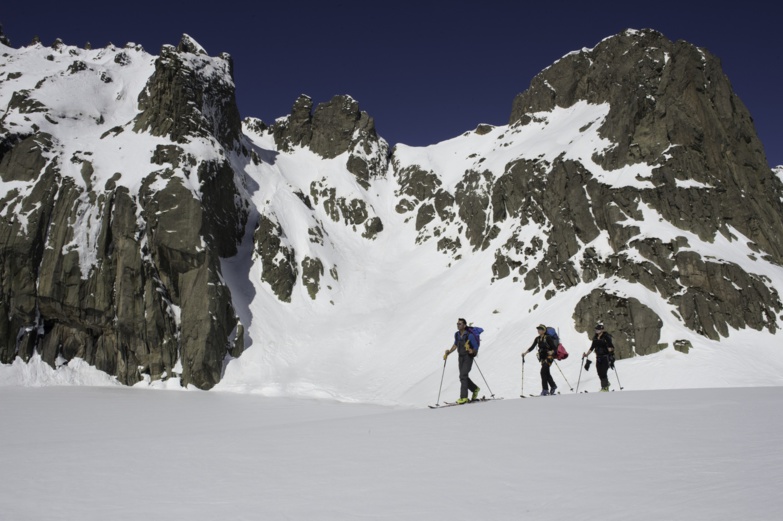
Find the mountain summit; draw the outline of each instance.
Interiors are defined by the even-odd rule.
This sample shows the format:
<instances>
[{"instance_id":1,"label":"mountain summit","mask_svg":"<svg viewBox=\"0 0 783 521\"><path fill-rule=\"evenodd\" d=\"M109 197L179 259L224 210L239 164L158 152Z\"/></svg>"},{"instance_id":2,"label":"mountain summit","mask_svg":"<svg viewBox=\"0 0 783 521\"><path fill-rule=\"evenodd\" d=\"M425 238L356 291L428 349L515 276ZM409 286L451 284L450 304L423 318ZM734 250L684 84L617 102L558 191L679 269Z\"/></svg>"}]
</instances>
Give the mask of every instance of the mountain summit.
<instances>
[{"instance_id":1,"label":"mountain summit","mask_svg":"<svg viewBox=\"0 0 783 521\"><path fill-rule=\"evenodd\" d=\"M252 117L241 122L235 100L231 56L212 57L189 36L153 57L134 44L92 50L36 43L18 50L0 42L0 235L0 363L39 355L53 367L79 357L128 384L178 378L183 386L238 388L373 401L414 400L434 368L420 362L422 349L440 352L457 315L481 321L494 347L482 347L482 359L499 370L517 356L536 323L556 325L564 342L586 343L595 322L603 322L614 335L622 359L671 349L681 355L694 345L718 346L728 338L773 336L781 326L783 275L783 186L780 175L769 169L750 116L712 54L685 42L671 42L658 32L629 30L568 55L538 74L514 102L508 125L485 125L429 147L388 146L358 102L346 94L316 106L306 94L295 100L290 114L268 124Z\"/></svg>"}]
</instances>

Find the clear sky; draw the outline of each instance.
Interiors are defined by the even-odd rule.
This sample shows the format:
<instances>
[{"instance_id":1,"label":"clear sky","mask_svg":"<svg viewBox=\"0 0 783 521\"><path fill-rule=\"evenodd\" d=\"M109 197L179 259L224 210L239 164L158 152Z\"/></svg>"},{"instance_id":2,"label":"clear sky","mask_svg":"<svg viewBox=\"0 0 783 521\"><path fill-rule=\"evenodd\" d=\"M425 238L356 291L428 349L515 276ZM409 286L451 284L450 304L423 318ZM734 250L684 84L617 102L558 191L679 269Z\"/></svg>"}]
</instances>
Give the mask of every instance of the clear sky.
<instances>
[{"instance_id":1,"label":"clear sky","mask_svg":"<svg viewBox=\"0 0 783 521\"><path fill-rule=\"evenodd\" d=\"M378 133L392 144L427 145L454 137L480 123L507 124L514 96L527 88L533 76L567 53L596 43L627 28L653 28L673 40L681 39L705 48L720 59L734 89L751 112L771 166L783 165L783 103L779 94L783 83L783 48L778 13L756 1L736 3L674 2L544 2L529 6L517 1L445 2L300 1L296 2L170 2L142 0L119 3L86 1L75 4L45 0L35 2L15 2L0 8L0 22L13 47L27 45L36 34L48 46L58 37L71 45L101 47L110 42L120 46L133 41L155 55L163 44L177 44L183 32L191 35L213 56L225 51L233 56L239 108L243 117L256 116L268 123L288 113L298 94L309 94L317 104L339 94L351 94L375 120Z\"/></svg>"}]
</instances>

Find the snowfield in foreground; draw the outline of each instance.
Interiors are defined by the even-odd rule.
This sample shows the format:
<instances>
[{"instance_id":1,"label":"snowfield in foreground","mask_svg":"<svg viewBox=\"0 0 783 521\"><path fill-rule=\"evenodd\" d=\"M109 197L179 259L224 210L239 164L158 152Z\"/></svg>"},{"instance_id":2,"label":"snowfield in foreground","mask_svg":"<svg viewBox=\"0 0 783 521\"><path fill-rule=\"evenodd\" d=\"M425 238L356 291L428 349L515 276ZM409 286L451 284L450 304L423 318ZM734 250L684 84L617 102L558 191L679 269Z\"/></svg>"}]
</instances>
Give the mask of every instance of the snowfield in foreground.
<instances>
[{"instance_id":1,"label":"snowfield in foreground","mask_svg":"<svg viewBox=\"0 0 783 521\"><path fill-rule=\"evenodd\" d=\"M6 387L0 387L0 481L0 511L6 520L133 520L145 518L198 520L239 519L289 520L412 519L432 520L529 519L540 521L778 520L783 510L783 420L778 413L783 407L783 387L770 387L611 392L506 400L433 410L225 393L170 392L112 387Z\"/></svg>"}]
</instances>

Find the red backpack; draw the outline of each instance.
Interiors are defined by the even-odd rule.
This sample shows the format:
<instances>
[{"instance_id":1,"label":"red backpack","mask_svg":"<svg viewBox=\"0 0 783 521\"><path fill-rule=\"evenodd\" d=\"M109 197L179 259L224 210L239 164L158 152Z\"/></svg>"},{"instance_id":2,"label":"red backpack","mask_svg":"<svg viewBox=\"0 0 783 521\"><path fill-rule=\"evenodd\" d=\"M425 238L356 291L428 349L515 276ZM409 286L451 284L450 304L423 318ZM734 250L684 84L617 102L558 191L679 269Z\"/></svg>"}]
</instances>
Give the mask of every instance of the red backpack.
<instances>
[{"instance_id":1,"label":"red backpack","mask_svg":"<svg viewBox=\"0 0 783 521\"><path fill-rule=\"evenodd\" d=\"M569 355L565 348L560 341L559 337L556 330L552 327L546 327L546 334L552 338L558 345L555 354L555 360L562 360L566 359Z\"/></svg>"}]
</instances>

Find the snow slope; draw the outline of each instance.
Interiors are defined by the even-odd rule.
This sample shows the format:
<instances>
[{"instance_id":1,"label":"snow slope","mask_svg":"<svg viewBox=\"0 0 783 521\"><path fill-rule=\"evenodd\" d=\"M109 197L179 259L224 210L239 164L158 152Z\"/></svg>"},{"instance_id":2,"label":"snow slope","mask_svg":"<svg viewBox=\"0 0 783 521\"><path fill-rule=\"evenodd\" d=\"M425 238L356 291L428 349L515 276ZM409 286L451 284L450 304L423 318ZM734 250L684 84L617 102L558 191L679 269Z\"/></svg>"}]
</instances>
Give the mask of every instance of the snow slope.
<instances>
[{"instance_id":1,"label":"snow slope","mask_svg":"<svg viewBox=\"0 0 783 521\"><path fill-rule=\"evenodd\" d=\"M248 264L249 250L223 262L223 271L235 298L244 297L241 308L249 347L239 359L230 361L216 390L258 393L269 396L301 396L386 404L423 405L430 397L442 373L442 352L451 345L458 316L486 329L473 380L499 395L519 395L522 350L530 346L538 323L556 326L572 357L562 362L555 376L562 390L577 384L581 353L589 347L590 338L574 330L573 311L581 298L599 286L639 300L655 311L664 322L661 341L671 346L656 354L618 362L623 385L630 389L660 389L783 384L783 353L775 347L775 336L766 331L734 330L718 343L685 328L673 306L643 286L614 278L581 284L546 300L542 291L527 291L510 277L491 282L494 247L475 252L465 241L453 257L438 251L434 240L416 243L415 212L400 214L395 210L400 184L393 175L373 180L369 189L362 188L344 167L344 155L327 161L302 148L278 153L271 135L248 133L260 156L275 159L246 169L256 189L248 195L254 206L282 223L287 244L296 251L298 265L306 257L322 258L326 274L333 267L340 273L337 280L326 279L315 301L297 284L291 303L280 303L261 279L259 263ZM466 170L481 168L499 177L508 163L518 158L555 158L567 143L569 157L588 165L603 184L644 188L652 167L642 164L627 172L604 172L591 161L595 153L612 145L599 137L596 130L608 108L584 103L538 115L527 127L496 127L482 135L473 132L427 147L396 146L394 157L399 169L415 165L436 173L446 189L452 192ZM710 243L663 220L652 208L642 207L643 220L628 219L627 226L639 226L642 236L669 240L684 236L690 249L764 277L770 286L783 288L783 268L758 257L747 245L749 241L734 229L732 239L720 235ZM342 222L334 222L319 204L311 211L292 194L297 191L308 195L312 183L327 183L340 196L369 201L371 214L381 217L385 227L375 240L367 240ZM507 220L494 244L503 244L512 234L522 238L545 234L547 230ZM443 390L448 397L457 392L456 363L449 360ZM614 253L604 235L581 248L592 248L603 257ZM439 237L459 234L459 222L440 224ZM673 350L674 341L687 338L694 347L688 355ZM308 241L308 230L317 225L324 231L324 243ZM526 389L538 390L536 369L529 366ZM594 373L582 375L583 384L595 386Z\"/></svg>"},{"instance_id":2,"label":"snow slope","mask_svg":"<svg viewBox=\"0 0 783 521\"><path fill-rule=\"evenodd\" d=\"M782 511L783 419L772 412L783 407L782 387L600 393L508 400L436 410L398 408L208 392L159 393L132 389L2 387L0 391L0 435L5 449L0 453L0 509L3 519L17 521L134 520L151 515L161 519L184 518L192 521L222 519L307 520L379 519L464 520L534 519L540 521L653 521L734 520L777 521Z\"/></svg>"}]
</instances>

